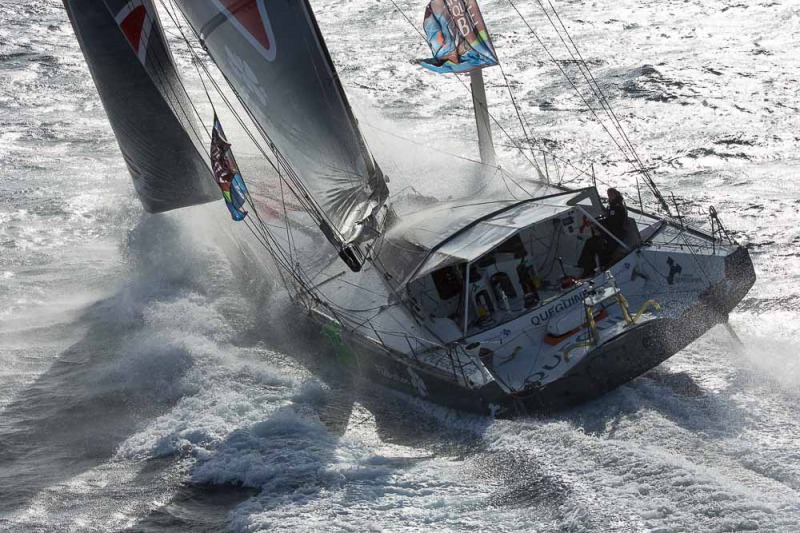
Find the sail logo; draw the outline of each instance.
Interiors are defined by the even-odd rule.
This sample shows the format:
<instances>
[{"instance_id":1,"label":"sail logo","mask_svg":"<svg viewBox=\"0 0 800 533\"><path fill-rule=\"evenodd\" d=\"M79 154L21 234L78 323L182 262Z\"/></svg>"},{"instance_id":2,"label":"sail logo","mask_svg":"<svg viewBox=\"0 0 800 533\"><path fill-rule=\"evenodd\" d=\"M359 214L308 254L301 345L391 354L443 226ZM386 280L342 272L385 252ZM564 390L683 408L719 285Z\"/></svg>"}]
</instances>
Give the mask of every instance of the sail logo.
<instances>
[{"instance_id":1,"label":"sail logo","mask_svg":"<svg viewBox=\"0 0 800 533\"><path fill-rule=\"evenodd\" d=\"M249 99L258 99L263 107L267 102L267 93L260 84L256 75L248 64L226 46L225 49L229 64L231 68L235 73L242 86L242 90Z\"/></svg>"},{"instance_id":2,"label":"sail logo","mask_svg":"<svg viewBox=\"0 0 800 533\"><path fill-rule=\"evenodd\" d=\"M531 317L530 321L533 326L538 326L544 324L556 315L568 309L574 305L580 302L587 296L587 292L584 290L578 293L557 302L552 306L539 312Z\"/></svg>"},{"instance_id":3,"label":"sail logo","mask_svg":"<svg viewBox=\"0 0 800 533\"><path fill-rule=\"evenodd\" d=\"M258 52L268 61L273 61L276 56L276 44L274 34L265 5L263 0L212 0L215 5L226 15L231 23Z\"/></svg>"},{"instance_id":4,"label":"sail logo","mask_svg":"<svg viewBox=\"0 0 800 533\"><path fill-rule=\"evenodd\" d=\"M152 6L144 0L133 0L129 2L119 11L115 17L117 23L142 64L146 64L147 49L153 27L154 18L152 14Z\"/></svg>"}]
</instances>

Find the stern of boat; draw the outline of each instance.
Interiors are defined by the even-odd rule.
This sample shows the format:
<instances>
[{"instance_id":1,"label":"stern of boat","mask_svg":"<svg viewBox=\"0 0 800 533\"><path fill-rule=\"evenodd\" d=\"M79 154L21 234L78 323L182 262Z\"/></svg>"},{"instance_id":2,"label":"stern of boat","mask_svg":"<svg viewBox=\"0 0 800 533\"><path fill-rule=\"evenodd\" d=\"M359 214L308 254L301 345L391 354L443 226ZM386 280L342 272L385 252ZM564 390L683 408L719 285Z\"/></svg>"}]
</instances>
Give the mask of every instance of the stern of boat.
<instances>
[{"instance_id":1,"label":"stern of boat","mask_svg":"<svg viewBox=\"0 0 800 533\"><path fill-rule=\"evenodd\" d=\"M756 281L756 274L748 249L739 245L724 259L724 268L725 276L724 281L711 289L705 297L718 312L726 315L732 311L747 294Z\"/></svg>"},{"instance_id":2,"label":"stern of boat","mask_svg":"<svg viewBox=\"0 0 800 533\"><path fill-rule=\"evenodd\" d=\"M711 287L699 295L695 304L689 307L679 316L655 314L644 320L626 327L623 331L594 348L577 364L557 380L541 387L534 387L516 395L516 411L555 410L571 406L600 396L628 382L654 368L684 348L716 325L726 321L729 313L738 305L755 283L756 275L748 250L744 246L735 245L730 253L724 256L724 277Z\"/></svg>"}]
</instances>

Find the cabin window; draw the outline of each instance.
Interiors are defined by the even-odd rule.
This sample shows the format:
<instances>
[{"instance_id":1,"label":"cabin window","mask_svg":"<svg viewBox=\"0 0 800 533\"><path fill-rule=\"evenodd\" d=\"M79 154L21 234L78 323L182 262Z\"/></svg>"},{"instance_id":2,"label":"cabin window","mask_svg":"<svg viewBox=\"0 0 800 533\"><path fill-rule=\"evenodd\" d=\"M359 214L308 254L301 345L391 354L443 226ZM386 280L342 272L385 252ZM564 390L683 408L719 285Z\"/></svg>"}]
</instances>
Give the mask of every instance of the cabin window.
<instances>
[{"instance_id":1,"label":"cabin window","mask_svg":"<svg viewBox=\"0 0 800 533\"><path fill-rule=\"evenodd\" d=\"M448 300L460 294L463 290L463 279L461 274L456 266L449 266L435 271L431 274L438 297L442 300Z\"/></svg>"},{"instance_id":2,"label":"cabin window","mask_svg":"<svg viewBox=\"0 0 800 533\"><path fill-rule=\"evenodd\" d=\"M523 259L528 253L520 235L516 234L509 239L501 244L496 248L496 252L500 254L513 254L516 259Z\"/></svg>"}]
</instances>

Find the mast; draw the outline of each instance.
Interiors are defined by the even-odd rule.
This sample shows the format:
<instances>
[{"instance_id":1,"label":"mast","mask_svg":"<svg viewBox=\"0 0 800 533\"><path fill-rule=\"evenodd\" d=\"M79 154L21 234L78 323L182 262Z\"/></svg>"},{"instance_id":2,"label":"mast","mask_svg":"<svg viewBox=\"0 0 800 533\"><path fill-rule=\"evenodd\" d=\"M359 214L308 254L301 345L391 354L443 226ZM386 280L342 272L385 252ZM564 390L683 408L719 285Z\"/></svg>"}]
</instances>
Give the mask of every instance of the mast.
<instances>
[{"instance_id":1,"label":"mast","mask_svg":"<svg viewBox=\"0 0 800 533\"><path fill-rule=\"evenodd\" d=\"M484 165L497 166L497 162L491 135L490 117L488 111L482 69L500 64L476 0L431 0L426 9L423 22L425 36L434 57L421 61L421 65L428 70L439 73L459 74L470 73L471 90L477 128L481 161Z\"/></svg>"},{"instance_id":2,"label":"mast","mask_svg":"<svg viewBox=\"0 0 800 533\"><path fill-rule=\"evenodd\" d=\"M481 162L485 165L492 166L497 166L497 161L492 138L490 120L485 91L482 69L477 69L470 72L471 89L476 122L478 137Z\"/></svg>"}]
</instances>

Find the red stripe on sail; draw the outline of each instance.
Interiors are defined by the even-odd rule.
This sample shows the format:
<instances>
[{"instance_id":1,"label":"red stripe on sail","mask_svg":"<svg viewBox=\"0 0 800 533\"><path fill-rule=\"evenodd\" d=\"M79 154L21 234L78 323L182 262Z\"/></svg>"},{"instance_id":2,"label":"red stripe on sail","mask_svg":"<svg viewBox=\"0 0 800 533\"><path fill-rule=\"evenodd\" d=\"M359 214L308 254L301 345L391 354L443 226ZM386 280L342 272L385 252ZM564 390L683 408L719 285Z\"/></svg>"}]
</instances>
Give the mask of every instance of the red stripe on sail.
<instances>
[{"instance_id":1,"label":"red stripe on sail","mask_svg":"<svg viewBox=\"0 0 800 533\"><path fill-rule=\"evenodd\" d=\"M263 19L260 13L257 0L218 0L229 12L266 50L270 50L271 46L270 39L266 30L266 23Z\"/></svg>"},{"instance_id":2,"label":"red stripe on sail","mask_svg":"<svg viewBox=\"0 0 800 533\"><path fill-rule=\"evenodd\" d=\"M140 5L132 10L130 14L120 23L120 27L133 49L138 52L142 36L147 13L144 6Z\"/></svg>"}]
</instances>

